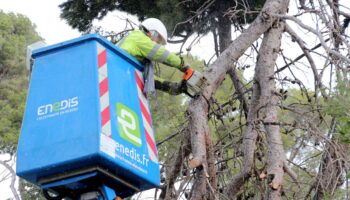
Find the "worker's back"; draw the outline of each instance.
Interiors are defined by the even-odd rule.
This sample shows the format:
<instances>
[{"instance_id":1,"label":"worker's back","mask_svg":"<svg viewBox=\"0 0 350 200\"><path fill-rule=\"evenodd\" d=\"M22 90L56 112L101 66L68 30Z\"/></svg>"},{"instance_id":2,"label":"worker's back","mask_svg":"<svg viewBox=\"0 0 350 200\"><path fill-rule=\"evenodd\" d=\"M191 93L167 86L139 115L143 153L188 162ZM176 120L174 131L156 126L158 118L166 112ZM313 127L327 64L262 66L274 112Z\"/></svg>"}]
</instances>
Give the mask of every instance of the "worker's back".
<instances>
[{"instance_id":1,"label":"worker's back","mask_svg":"<svg viewBox=\"0 0 350 200\"><path fill-rule=\"evenodd\" d=\"M126 36L120 40L117 44L120 48L124 50L135 58L143 64L147 59L153 61L159 62L179 69L183 67L183 62L180 57L173 53L165 49L165 47L161 45L156 43L142 31L137 29L132 31Z\"/></svg>"},{"instance_id":2,"label":"worker's back","mask_svg":"<svg viewBox=\"0 0 350 200\"><path fill-rule=\"evenodd\" d=\"M144 63L148 52L143 52L146 50L139 47L145 46L150 43L152 47L153 45L152 40L140 30L132 30L134 31L129 32L129 34L123 38L117 43L118 47L119 47L127 52L134 57L139 61L142 63Z\"/></svg>"}]
</instances>

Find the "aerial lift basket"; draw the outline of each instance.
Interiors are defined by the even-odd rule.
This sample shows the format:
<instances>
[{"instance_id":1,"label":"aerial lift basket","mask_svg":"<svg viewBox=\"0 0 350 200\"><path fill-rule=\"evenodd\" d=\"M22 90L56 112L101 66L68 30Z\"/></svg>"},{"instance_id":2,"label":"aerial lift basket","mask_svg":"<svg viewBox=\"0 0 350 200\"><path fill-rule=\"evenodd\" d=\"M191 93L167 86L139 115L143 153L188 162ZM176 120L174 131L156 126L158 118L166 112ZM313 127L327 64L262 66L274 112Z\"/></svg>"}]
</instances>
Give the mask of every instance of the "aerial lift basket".
<instances>
[{"instance_id":1,"label":"aerial lift basket","mask_svg":"<svg viewBox=\"0 0 350 200\"><path fill-rule=\"evenodd\" d=\"M78 191L87 191L100 185L106 185L116 191L119 197L128 197L136 192L160 186L159 165L149 106L143 91L142 65L134 58L99 35L92 34L54 45L34 50L32 56L34 60L23 122L17 152L17 175L43 188L74 195Z\"/></svg>"}]
</instances>

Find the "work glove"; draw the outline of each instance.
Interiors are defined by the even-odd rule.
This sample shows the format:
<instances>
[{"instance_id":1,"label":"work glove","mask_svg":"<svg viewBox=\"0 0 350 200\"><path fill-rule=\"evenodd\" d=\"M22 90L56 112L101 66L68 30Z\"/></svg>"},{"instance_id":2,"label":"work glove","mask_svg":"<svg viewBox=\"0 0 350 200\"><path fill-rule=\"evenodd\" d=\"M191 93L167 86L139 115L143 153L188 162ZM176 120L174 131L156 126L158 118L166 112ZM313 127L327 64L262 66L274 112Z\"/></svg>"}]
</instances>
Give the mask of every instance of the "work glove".
<instances>
[{"instance_id":1,"label":"work glove","mask_svg":"<svg viewBox=\"0 0 350 200\"><path fill-rule=\"evenodd\" d=\"M182 66L184 66L179 69L179 70L184 73L189 69L190 69L190 66L189 65L184 63Z\"/></svg>"},{"instance_id":2,"label":"work glove","mask_svg":"<svg viewBox=\"0 0 350 200\"><path fill-rule=\"evenodd\" d=\"M179 83L167 81L162 81L155 80L155 85L156 89L166 92L172 95L178 95L182 93L186 93L187 89L187 86L185 81L183 81Z\"/></svg>"}]
</instances>

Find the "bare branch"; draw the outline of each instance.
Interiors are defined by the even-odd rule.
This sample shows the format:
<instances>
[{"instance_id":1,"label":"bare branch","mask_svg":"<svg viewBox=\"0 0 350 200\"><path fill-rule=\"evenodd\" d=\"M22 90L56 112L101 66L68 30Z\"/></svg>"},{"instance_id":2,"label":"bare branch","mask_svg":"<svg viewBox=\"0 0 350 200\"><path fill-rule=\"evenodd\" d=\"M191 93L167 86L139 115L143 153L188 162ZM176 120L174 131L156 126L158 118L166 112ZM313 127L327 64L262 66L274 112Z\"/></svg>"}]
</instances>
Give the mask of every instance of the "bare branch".
<instances>
[{"instance_id":1,"label":"bare branch","mask_svg":"<svg viewBox=\"0 0 350 200\"><path fill-rule=\"evenodd\" d=\"M326 98L326 94L324 93L323 86L314 61L309 52L309 51L304 44L304 41L290 28L287 24L285 28L285 29L293 38L298 44L304 53L304 54L308 60L314 75L315 85L315 93L317 93L317 88L320 88L320 90L324 98Z\"/></svg>"},{"instance_id":2,"label":"bare branch","mask_svg":"<svg viewBox=\"0 0 350 200\"><path fill-rule=\"evenodd\" d=\"M20 198L17 191L15 187L16 175L16 174L13 168L6 162L0 160L0 164L4 166L11 174L11 179L10 188L13 194L15 199L18 200L20 200Z\"/></svg>"},{"instance_id":3,"label":"bare branch","mask_svg":"<svg viewBox=\"0 0 350 200\"><path fill-rule=\"evenodd\" d=\"M290 20L294 22L304 29L309 31L317 36L326 52L339 58L340 59L344 60L345 62L350 63L350 59L344 56L338 52L333 50L326 44L325 40L321 34L321 32L316 30L309 26L305 24L300 20L297 18L292 16L275 14L272 16L278 17L282 19L285 19Z\"/></svg>"}]
</instances>

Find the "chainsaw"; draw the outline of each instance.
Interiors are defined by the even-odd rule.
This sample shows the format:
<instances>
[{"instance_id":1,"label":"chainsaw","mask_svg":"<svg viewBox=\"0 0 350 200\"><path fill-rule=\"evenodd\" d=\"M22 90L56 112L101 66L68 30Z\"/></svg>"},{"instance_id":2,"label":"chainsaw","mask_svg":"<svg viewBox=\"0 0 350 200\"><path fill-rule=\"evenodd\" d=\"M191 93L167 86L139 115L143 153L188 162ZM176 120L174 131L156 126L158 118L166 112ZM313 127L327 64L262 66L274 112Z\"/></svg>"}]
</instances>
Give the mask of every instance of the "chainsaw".
<instances>
[{"instance_id":1,"label":"chainsaw","mask_svg":"<svg viewBox=\"0 0 350 200\"><path fill-rule=\"evenodd\" d=\"M187 87L187 91L186 94L193 98L194 97L198 95L207 85L207 80L201 73L190 68L188 68L185 72L183 78L186 82Z\"/></svg>"}]
</instances>

